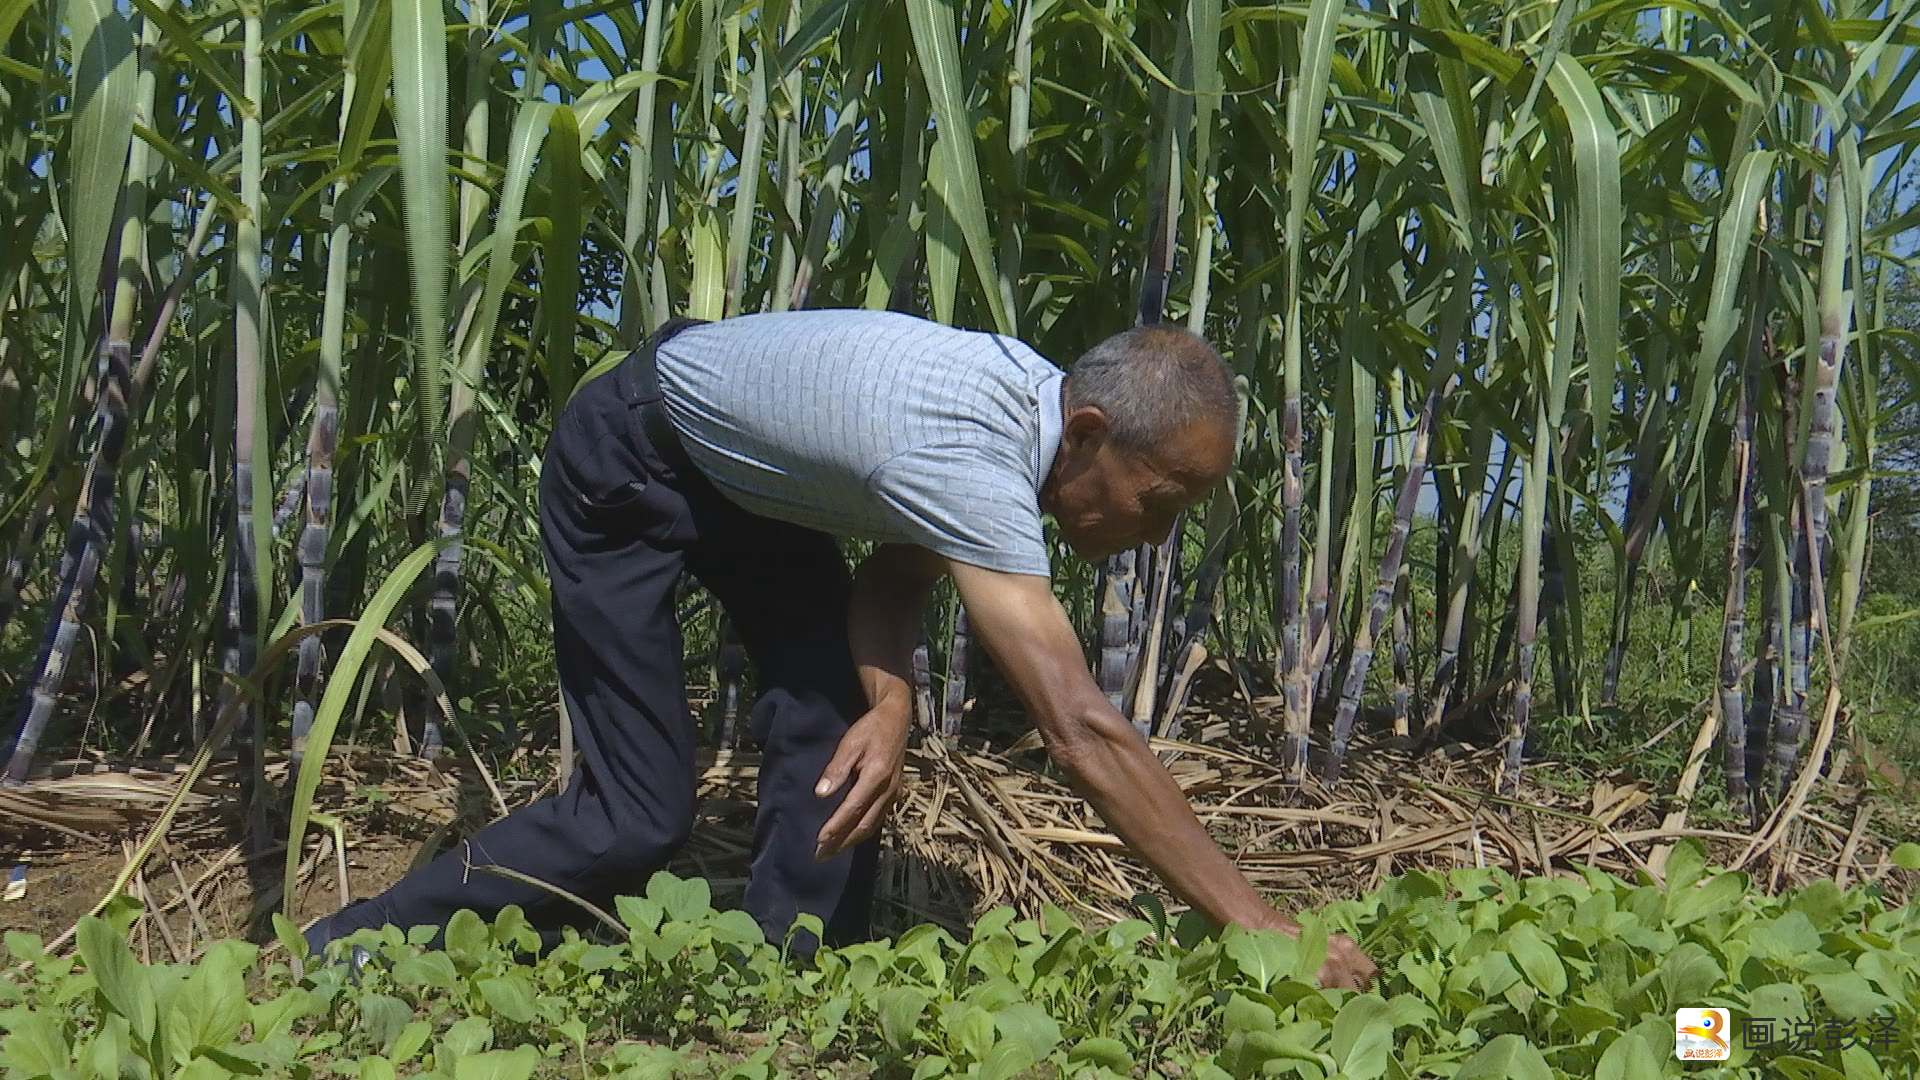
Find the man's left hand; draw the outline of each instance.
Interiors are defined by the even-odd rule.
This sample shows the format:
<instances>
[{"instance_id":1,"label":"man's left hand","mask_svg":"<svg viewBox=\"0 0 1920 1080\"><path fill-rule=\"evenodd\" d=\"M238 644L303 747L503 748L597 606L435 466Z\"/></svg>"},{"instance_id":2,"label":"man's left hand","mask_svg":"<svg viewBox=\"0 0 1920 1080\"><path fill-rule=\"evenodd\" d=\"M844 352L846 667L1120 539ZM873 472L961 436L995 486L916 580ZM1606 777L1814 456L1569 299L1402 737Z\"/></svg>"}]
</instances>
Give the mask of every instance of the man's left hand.
<instances>
[{"instance_id":1,"label":"man's left hand","mask_svg":"<svg viewBox=\"0 0 1920 1080\"><path fill-rule=\"evenodd\" d=\"M815 796L828 799L851 782L844 801L824 826L817 839L815 859L823 861L874 836L899 794L911 711L910 703L888 703L872 708L846 731L815 789Z\"/></svg>"}]
</instances>

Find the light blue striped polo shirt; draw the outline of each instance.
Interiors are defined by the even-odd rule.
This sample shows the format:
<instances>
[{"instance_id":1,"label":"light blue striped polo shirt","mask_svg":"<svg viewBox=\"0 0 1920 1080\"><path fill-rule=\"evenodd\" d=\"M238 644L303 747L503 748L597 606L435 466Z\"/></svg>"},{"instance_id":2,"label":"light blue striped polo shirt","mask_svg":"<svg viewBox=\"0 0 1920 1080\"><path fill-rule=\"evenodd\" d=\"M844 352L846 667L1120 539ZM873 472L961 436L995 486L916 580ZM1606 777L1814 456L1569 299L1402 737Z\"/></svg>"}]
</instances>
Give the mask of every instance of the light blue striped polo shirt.
<instances>
[{"instance_id":1,"label":"light blue striped polo shirt","mask_svg":"<svg viewBox=\"0 0 1920 1080\"><path fill-rule=\"evenodd\" d=\"M837 535L917 544L957 561L1001 571L1048 576L1051 570L1037 496L1060 444L1062 371L1025 344L1010 337L955 329L900 313L862 310L811 310L743 316L685 329L658 350L657 361L667 409L689 457L723 494L749 511Z\"/></svg>"}]
</instances>

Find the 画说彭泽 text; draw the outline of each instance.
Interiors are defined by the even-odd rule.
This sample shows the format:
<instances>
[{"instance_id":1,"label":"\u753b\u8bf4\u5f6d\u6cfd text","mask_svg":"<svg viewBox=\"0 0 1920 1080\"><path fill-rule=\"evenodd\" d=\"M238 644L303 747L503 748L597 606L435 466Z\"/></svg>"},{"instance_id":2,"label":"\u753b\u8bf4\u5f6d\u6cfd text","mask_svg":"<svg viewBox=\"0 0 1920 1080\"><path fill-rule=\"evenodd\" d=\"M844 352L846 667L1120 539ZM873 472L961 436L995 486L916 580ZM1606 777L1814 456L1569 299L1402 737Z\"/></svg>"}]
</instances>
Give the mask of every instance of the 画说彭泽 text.
<instances>
[{"instance_id":1,"label":"\u753b\u8bf4\u5f6d\u6cfd text","mask_svg":"<svg viewBox=\"0 0 1920 1080\"><path fill-rule=\"evenodd\" d=\"M1739 1046L1747 1050L1772 1049L1814 1052L1858 1047L1874 1051L1891 1050L1898 1040L1893 1015L1888 1014L1861 1020L1830 1018L1779 1018L1747 1016L1737 1018L1735 1035Z\"/></svg>"}]
</instances>

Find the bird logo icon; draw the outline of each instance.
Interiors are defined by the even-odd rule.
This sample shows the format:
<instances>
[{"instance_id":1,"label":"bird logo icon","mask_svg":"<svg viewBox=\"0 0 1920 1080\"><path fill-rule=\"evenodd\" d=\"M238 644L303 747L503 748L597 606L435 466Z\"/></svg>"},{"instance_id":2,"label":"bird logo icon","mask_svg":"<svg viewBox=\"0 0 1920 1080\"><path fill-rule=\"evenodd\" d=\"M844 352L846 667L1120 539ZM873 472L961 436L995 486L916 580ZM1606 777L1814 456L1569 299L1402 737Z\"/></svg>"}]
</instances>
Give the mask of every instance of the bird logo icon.
<instances>
[{"instance_id":1,"label":"bird logo icon","mask_svg":"<svg viewBox=\"0 0 1920 1080\"><path fill-rule=\"evenodd\" d=\"M1690 1008L1677 1010L1675 1014L1676 1043L1675 1048L1676 1057L1685 1060L1725 1060L1729 1053L1727 1038L1730 1024L1727 1010L1715 1008Z\"/></svg>"}]
</instances>

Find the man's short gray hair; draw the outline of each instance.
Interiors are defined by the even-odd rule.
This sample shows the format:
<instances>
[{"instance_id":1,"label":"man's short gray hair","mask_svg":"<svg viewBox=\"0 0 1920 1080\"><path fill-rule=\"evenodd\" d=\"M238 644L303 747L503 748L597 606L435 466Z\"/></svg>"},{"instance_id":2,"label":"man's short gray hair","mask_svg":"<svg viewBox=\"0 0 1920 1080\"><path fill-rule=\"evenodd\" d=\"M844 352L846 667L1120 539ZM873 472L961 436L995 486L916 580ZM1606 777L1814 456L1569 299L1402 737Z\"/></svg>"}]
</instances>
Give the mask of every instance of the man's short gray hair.
<instances>
[{"instance_id":1,"label":"man's short gray hair","mask_svg":"<svg viewBox=\"0 0 1920 1080\"><path fill-rule=\"evenodd\" d=\"M1163 326L1138 327L1108 338L1081 356L1068 372L1065 383L1066 408L1094 405L1108 417L1112 439L1118 448L1134 453L1150 453L1177 434L1197 424L1210 423L1232 429L1238 419L1238 397L1232 373L1218 353L1203 338L1182 329Z\"/></svg>"}]
</instances>

